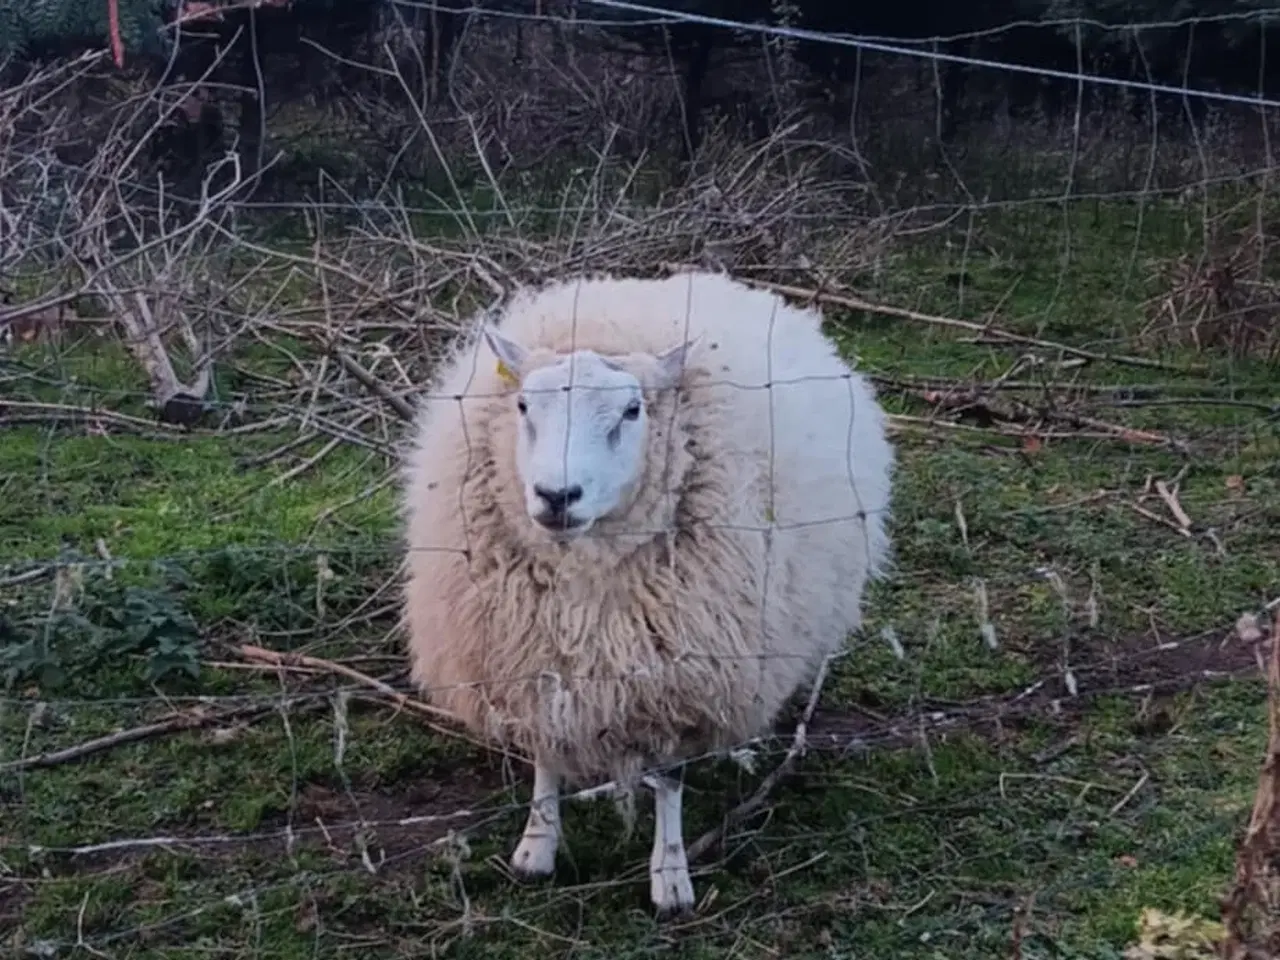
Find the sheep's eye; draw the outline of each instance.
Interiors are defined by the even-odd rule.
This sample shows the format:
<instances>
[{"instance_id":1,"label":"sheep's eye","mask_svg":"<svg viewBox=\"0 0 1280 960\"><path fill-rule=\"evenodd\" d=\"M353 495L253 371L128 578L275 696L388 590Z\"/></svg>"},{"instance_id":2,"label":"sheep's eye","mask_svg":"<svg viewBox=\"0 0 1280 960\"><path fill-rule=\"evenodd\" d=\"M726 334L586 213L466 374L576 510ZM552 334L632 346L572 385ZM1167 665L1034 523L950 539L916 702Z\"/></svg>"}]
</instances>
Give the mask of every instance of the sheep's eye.
<instances>
[{"instance_id":1,"label":"sheep's eye","mask_svg":"<svg viewBox=\"0 0 1280 960\"><path fill-rule=\"evenodd\" d=\"M638 419L641 411L641 404L637 401L628 405L623 411L622 418L626 420L634 421Z\"/></svg>"},{"instance_id":2,"label":"sheep's eye","mask_svg":"<svg viewBox=\"0 0 1280 960\"><path fill-rule=\"evenodd\" d=\"M527 401L523 398L519 398L517 401L517 409L521 415L526 415L528 410Z\"/></svg>"}]
</instances>

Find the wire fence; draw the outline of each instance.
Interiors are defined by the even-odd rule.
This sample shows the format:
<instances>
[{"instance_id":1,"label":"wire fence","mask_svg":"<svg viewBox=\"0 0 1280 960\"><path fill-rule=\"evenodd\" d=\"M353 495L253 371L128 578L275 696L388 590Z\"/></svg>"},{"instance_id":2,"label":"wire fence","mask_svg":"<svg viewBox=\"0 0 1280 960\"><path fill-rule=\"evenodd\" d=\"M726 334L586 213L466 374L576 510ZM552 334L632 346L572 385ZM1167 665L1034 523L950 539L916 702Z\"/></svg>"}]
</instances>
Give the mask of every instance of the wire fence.
<instances>
[{"instance_id":1,"label":"wire fence","mask_svg":"<svg viewBox=\"0 0 1280 960\"><path fill-rule=\"evenodd\" d=\"M166 128L149 87L92 119L68 92L98 76L93 61L53 65L0 91L0 425L0 670L0 930L26 955L314 954L526 956L534 950L627 958L682 947L731 956L1105 956L1171 936L1244 939L1254 903L1259 945L1280 888L1267 866L1276 719L1263 682L1280 628L1278 320L1271 99L989 61L934 48L1000 30L910 41L744 23L616 0L590 0L576 14L470 8L446 102L402 99L372 87L270 115L276 159L255 170L233 146L182 190L139 159ZM731 510L695 521L703 536L796 538L830 523L887 522L893 561L867 591L862 626L768 732L643 771L684 784L684 833L698 902L693 917L657 924L643 895L651 836L671 823L643 808L633 836L626 792L607 782L567 784L555 880L517 885L511 854L533 814L529 761L448 717L439 704L477 683L515 703L555 669L579 705L621 681L563 663L487 663L488 674L419 687L407 667L402 578L417 555L492 568L467 523L441 524L437 542L406 544L401 509L412 418L435 404L474 425L514 395L484 368L459 392L436 381L457 337L507 310L516 291L591 272L660 278L693 268L722 271L784 302L823 309L830 337L876 389L896 455L891 505L824 514L812 503L750 523ZM650 75L599 37L619 12L643 26L689 24L859 52L859 71L825 106L795 80L804 59L769 47L711 71L716 94L694 144L675 55ZM1073 94L1059 111L1016 117L978 109L943 138L939 70L948 63L1066 81ZM707 385L751 415L852 378L778 375L771 359L750 377L709 370ZM1084 102L1089 84L1209 106L1180 125ZM689 647L668 659L672 676L730 671L733 657ZM296 156L347 154L359 161L302 183L287 180ZM832 401L813 425L849 436L865 410ZM793 669L773 650L750 655L761 677ZM583 535L654 540L664 524ZM466 432L469 462L496 441ZM1204 931L1234 882L1223 929ZM771 428L766 475L790 475L775 453ZM1115 27L1123 34L1186 26L1173 22ZM401 70L372 49L369 73ZM858 479L860 447L838 459Z\"/></svg>"}]
</instances>

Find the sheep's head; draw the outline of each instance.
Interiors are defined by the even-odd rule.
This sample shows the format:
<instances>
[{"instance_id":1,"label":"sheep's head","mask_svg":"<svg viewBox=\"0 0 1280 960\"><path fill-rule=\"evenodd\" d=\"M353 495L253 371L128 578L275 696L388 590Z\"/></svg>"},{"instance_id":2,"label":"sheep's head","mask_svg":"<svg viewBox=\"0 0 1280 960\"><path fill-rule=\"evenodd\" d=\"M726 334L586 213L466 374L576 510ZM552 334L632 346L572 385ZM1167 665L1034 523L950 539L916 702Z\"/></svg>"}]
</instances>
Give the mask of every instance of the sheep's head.
<instances>
[{"instance_id":1,"label":"sheep's head","mask_svg":"<svg viewBox=\"0 0 1280 960\"><path fill-rule=\"evenodd\" d=\"M688 353L697 341L677 345L658 355L640 353L611 358L586 349L560 355L539 351L535 353L488 328L485 337L494 354L519 382L511 413L519 421L516 428L516 465L529 518L558 538L568 540L589 530L596 522L625 513L634 501L645 475L652 399L660 391L669 391L679 385Z\"/></svg>"}]
</instances>

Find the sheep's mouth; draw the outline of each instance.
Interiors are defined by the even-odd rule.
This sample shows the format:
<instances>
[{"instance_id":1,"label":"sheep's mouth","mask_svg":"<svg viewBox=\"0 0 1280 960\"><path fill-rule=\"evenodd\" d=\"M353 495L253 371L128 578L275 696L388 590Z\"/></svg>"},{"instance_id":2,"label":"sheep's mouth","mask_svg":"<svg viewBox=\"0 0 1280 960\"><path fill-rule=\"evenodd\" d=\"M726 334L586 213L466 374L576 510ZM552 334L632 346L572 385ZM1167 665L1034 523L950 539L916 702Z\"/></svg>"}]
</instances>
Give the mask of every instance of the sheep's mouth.
<instances>
[{"instance_id":1,"label":"sheep's mouth","mask_svg":"<svg viewBox=\"0 0 1280 960\"><path fill-rule=\"evenodd\" d=\"M586 520L576 517L571 514L560 512L544 512L534 518L539 525L553 534L566 535L574 531L580 531L588 525Z\"/></svg>"}]
</instances>

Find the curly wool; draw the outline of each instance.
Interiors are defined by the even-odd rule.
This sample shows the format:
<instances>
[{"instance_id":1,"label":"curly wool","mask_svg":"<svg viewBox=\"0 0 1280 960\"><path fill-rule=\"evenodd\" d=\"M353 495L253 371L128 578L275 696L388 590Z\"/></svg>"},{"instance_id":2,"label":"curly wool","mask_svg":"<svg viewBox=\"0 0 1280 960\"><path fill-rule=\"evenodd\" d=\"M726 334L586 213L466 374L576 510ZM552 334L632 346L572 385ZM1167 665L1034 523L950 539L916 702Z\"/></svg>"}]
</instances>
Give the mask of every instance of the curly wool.
<instances>
[{"instance_id":1,"label":"curly wool","mask_svg":"<svg viewBox=\"0 0 1280 960\"><path fill-rule=\"evenodd\" d=\"M532 349L531 368L575 347L615 357L641 380L650 414L645 471L631 507L565 546L538 534L527 516L515 463L514 391L473 336L459 344L420 413L406 474L407 579L405 608L414 681L472 730L534 758L573 782L610 778L628 782L643 768L733 746L765 733L784 704L859 623L862 588L888 551L883 525L892 455L883 435L882 415L865 383L848 369L818 332L818 317L716 274L684 274L660 281L597 279L563 283L516 298L506 311L501 330ZM804 384L768 384L768 373L825 376L828 386L808 420L770 430L770 398ZM832 383L853 402L853 463L844 449L805 459L805 436L814 435L812 415L831 418ZM687 332L706 341L689 359L680 391L656 391L642 358L678 344ZM853 508L830 516L809 516L823 504ZM854 499L832 492L833 478L851 489ZM767 335L778 337L770 359Z\"/></svg>"}]
</instances>

